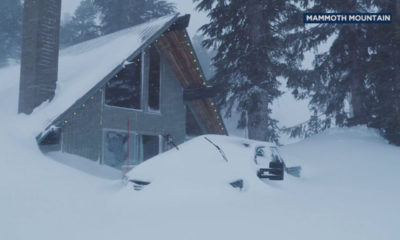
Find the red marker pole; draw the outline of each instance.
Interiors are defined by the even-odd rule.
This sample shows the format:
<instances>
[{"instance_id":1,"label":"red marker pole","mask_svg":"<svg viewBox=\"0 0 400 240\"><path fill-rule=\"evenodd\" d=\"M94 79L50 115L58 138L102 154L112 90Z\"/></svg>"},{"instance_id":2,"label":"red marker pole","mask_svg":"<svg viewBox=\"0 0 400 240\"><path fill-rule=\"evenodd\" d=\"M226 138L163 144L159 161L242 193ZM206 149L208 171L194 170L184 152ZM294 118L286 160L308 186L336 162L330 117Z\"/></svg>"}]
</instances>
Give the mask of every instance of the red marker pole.
<instances>
[{"instance_id":1,"label":"red marker pole","mask_svg":"<svg viewBox=\"0 0 400 240\"><path fill-rule=\"evenodd\" d=\"M128 133L127 142L127 161L126 166L125 173L127 173L129 168L129 163L130 147L130 120L128 117L127 122L127 135Z\"/></svg>"}]
</instances>

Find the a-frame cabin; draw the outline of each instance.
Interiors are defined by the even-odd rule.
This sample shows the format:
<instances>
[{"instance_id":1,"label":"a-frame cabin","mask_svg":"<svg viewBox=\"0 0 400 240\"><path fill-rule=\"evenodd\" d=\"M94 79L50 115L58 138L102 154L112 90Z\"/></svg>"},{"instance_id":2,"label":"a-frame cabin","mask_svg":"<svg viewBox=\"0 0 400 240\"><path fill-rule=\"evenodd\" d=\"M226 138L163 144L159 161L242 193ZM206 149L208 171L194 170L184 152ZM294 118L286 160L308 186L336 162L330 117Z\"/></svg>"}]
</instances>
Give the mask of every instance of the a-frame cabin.
<instances>
[{"instance_id":1,"label":"a-frame cabin","mask_svg":"<svg viewBox=\"0 0 400 240\"><path fill-rule=\"evenodd\" d=\"M226 134L226 130L216 107L210 98L213 94L213 89L209 88L186 30L189 23L189 15L181 16L177 14L164 17L108 35L69 47L60 51L58 81L54 99L42 111L46 116L47 126L37 139L42 151L60 151L81 156L119 169L126 165L134 166L163 151L183 142L193 136L203 134Z\"/></svg>"}]
</instances>

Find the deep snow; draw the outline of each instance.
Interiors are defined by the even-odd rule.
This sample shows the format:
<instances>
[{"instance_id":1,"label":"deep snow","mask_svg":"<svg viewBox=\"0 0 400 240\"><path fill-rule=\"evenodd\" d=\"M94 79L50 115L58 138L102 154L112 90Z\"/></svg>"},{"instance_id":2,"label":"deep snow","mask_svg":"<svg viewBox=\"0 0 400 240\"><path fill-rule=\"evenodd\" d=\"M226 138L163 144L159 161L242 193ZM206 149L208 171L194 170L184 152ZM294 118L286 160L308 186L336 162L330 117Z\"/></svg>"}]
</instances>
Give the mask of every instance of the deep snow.
<instances>
[{"instance_id":1,"label":"deep snow","mask_svg":"<svg viewBox=\"0 0 400 240\"><path fill-rule=\"evenodd\" d=\"M79 164L73 156L56 154L46 158L37 148L34 138L34 130L29 124L30 117L24 115L16 116L1 115L0 120L0 219L0 239L180 239L257 239L261 238L284 239L398 239L400 235L398 231L400 191L397 185L400 179L398 172L400 148L389 145L372 130L362 127L347 129L334 129L301 142L283 147L281 151L288 165L302 164L304 174L300 179L289 176L282 182L262 182L256 178L253 157L253 148L262 142L252 142L248 149L241 144L249 141L241 138L208 136L222 147L229 159L228 163L224 161L216 149L201 137L192 140L180 146L180 151L174 150L164 153L144 163L130 172L129 177L153 182L141 191L134 191L131 184L124 185L121 180L77 169ZM246 188L243 192L233 188L228 183L239 178L244 179ZM101 172L115 174L108 167L92 165ZM81 163L87 167L93 163Z\"/></svg>"},{"instance_id":2,"label":"deep snow","mask_svg":"<svg viewBox=\"0 0 400 240\"><path fill-rule=\"evenodd\" d=\"M10 240L91 239L99 240L104 239L261 239L361 239L399 239L400 192L399 188L400 148L390 145L373 130L362 127L343 129L333 129L303 141L283 147L281 153L289 166L301 164L303 170L301 179L287 176L283 182L260 181L255 175L256 167L253 160L254 146L266 144L233 137L208 136L223 148L229 160L225 162L216 149L201 137L181 145L180 151L174 150L164 153L144 163L128 174L130 178L152 181L141 191L134 191L131 184L124 185L118 173L114 169L71 155L56 153L45 156L38 150L35 138L43 129L43 119L47 118L45 103L30 116L16 114L17 106L19 66L12 66L0 70L0 239ZM245 180L245 191L239 191L230 186L229 182L238 179ZM251 142L251 148L243 147L242 142Z\"/></svg>"}]
</instances>

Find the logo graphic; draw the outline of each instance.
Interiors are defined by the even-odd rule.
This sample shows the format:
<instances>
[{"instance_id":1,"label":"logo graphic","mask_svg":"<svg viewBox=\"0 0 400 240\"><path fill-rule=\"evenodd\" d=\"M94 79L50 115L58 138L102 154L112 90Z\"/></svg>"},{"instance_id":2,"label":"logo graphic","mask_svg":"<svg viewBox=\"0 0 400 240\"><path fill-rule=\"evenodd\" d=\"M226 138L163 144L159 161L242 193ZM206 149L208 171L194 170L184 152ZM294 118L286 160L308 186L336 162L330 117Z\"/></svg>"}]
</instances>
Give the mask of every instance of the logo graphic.
<instances>
[{"instance_id":1,"label":"logo graphic","mask_svg":"<svg viewBox=\"0 0 400 240\"><path fill-rule=\"evenodd\" d=\"M304 13L304 23L339 23L343 24L348 23L392 23L392 13Z\"/></svg>"}]
</instances>

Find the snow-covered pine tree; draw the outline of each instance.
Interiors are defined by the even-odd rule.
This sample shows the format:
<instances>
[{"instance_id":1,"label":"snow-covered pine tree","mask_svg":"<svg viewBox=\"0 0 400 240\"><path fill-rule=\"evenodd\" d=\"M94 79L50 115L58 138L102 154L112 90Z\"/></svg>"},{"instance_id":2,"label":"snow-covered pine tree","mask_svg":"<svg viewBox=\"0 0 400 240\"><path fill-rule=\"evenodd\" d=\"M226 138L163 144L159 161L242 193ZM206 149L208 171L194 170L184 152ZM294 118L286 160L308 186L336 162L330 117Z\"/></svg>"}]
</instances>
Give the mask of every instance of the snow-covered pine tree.
<instances>
[{"instance_id":1,"label":"snow-covered pine tree","mask_svg":"<svg viewBox=\"0 0 400 240\"><path fill-rule=\"evenodd\" d=\"M400 0L395 0L391 1L376 1L375 3L381 12L391 12L393 15L393 24L377 24L372 26L371 33L368 40L371 46L369 47L370 57L367 67L366 79L373 92L371 99L368 99L370 116L368 121L368 125L382 130L383 134L391 143L400 145L400 55Z\"/></svg>"},{"instance_id":2,"label":"snow-covered pine tree","mask_svg":"<svg viewBox=\"0 0 400 240\"><path fill-rule=\"evenodd\" d=\"M325 121L324 126L331 122L339 126L349 126L361 124L366 124L386 131L383 122L387 123L393 131L399 132L398 109L394 107L388 107L386 103L398 101L398 88L399 84L398 69L398 24L393 23L388 25L380 24L320 24L306 28L300 21L295 32L286 38L288 46L287 60L291 69L288 80L288 87L293 88L294 95L299 98L311 97L310 104L324 114ZM302 0L301 3L307 12L394 12L394 22L399 20L395 18L399 0L394 1L376 0L377 1L363 0L339 1L319 0L313 1L312 7L307 8L308 0ZM300 65L304 52L313 49L335 34L336 37L328 52L317 54L314 63L314 70L300 70ZM350 107L351 111L346 111L346 102Z\"/></svg>"},{"instance_id":3,"label":"snow-covered pine tree","mask_svg":"<svg viewBox=\"0 0 400 240\"><path fill-rule=\"evenodd\" d=\"M22 26L23 12L23 8L22 4L20 0L2 0L0 3L0 66L7 64L9 58L19 59L20 57L22 36Z\"/></svg>"},{"instance_id":4,"label":"snow-covered pine tree","mask_svg":"<svg viewBox=\"0 0 400 240\"><path fill-rule=\"evenodd\" d=\"M103 34L107 34L113 32L138 24L148 21L150 19L160 17L165 15L170 14L175 12L175 5L164 0L121 0L117 1L109 0L94 0L94 3L100 8L102 15L101 20L102 30Z\"/></svg>"},{"instance_id":5,"label":"snow-covered pine tree","mask_svg":"<svg viewBox=\"0 0 400 240\"><path fill-rule=\"evenodd\" d=\"M295 56L295 59L289 58L290 66L294 66L288 80L288 86L294 89L294 93L296 97L311 96L311 105L315 106L329 118L333 118L338 126L342 126L346 124L351 117L353 124L366 123L365 115L366 109L365 103L366 91L363 81L365 77L365 72L363 72L368 54L368 41L365 32L369 25L363 24L321 24L308 28L303 28L303 23L298 23L302 29L291 35L287 39L290 43L291 47L289 49L290 57ZM351 1L335 2L324 0L316 0L313 7L309 8L306 12L359 12L366 7L371 7L371 5L365 6L358 1ZM328 52L316 54L314 65L314 69L310 71L299 71L300 66L298 61L298 57L303 57L303 53L312 49L323 43L334 34L338 35ZM345 111L345 100L351 101L352 114L348 115ZM307 90L307 94L299 94L299 88ZM306 0L302 3L307 4Z\"/></svg>"},{"instance_id":6,"label":"snow-covered pine tree","mask_svg":"<svg viewBox=\"0 0 400 240\"><path fill-rule=\"evenodd\" d=\"M284 75L286 66L282 63L283 47L283 40L279 31L279 25L286 13L295 8L286 1L250 0L246 1L236 0L228 1L206 0L196 0L198 10L208 12L210 23L203 25L201 29L206 38L204 42L205 47L214 47L218 54L212 59L217 72L211 82L220 90L216 100L219 106L226 108L226 116L228 117L236 110L241 116L237 127L248 127L249 138L265 141L278 142L277 121L271 118L271 105L274 99L280 96L278 76Z\"/></svg>"},{"instance_id":7,"label":"snow-covered pine tree","mask_svg":"<svg viewBox=\"0 0 400 240\"><path fill-rule=\"evenodd\" d=\"M290 127L285 128L281 128L281 132L288 134L290 137L295 138L307 138L316 134L330 127L330 123L329 119L325 121L321 118L321 113L320 115L315 107L311 109L313 113L308 121L303 122Z\"/></svg>"},{"instance_id":8,"label":"snow-covered pine tree","mask_svg":"<svg viewBox=\"0 0 400 240\"><path fill-rule=\"evenodd\" d=\"M100 16L100 9L94 4L94 0L83 0L75 11L71 19L61 26L60 39L60 45L63 47L71 45L88 40L95 38L101 35L100 26L98 20Z\"/></svg>"}]
</instances>

